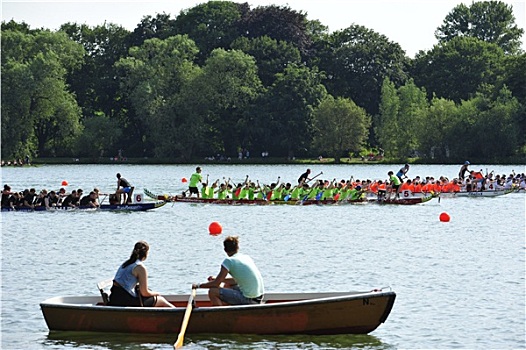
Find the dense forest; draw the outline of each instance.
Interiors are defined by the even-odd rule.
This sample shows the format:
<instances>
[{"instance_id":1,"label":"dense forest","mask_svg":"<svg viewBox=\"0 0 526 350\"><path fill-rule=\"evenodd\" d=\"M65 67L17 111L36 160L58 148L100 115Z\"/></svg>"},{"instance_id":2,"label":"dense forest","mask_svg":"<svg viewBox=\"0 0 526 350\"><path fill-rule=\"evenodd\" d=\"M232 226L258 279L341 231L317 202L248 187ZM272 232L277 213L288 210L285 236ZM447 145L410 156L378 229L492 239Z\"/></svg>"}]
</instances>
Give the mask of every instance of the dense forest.
<instances>
[{"instance_id":1,"label":"dense forest","mask_svg":"<svg viewBox=\"0 0 526 350\"><path fill-rule=\"evenodd\" d=\"M128 157L148 157L185 161L218 155L237 156L239 150L249 150L254 156L266 152L275 157L344 157L381 149L390 159L406 159L410 157L447 162L462 161L466 159L490 161L522 160L526 154L526 55L520 48L523 30L516 25L511 6L499 1L483 1L454 7L434 33L438 42L428 51L421 51L411 60L400 46L380 33L356 24L331 33L325 25L287 6L267 6L252 8L246 3L211 1L183 11L176 18L166 13L145 16L132 32L110 22L94 27L65 22L58 31L30 28L26 23L2 22L1 33L1 136L2 158L47 157L113 157L122 149Z\"/></svg>"}]
</instances>

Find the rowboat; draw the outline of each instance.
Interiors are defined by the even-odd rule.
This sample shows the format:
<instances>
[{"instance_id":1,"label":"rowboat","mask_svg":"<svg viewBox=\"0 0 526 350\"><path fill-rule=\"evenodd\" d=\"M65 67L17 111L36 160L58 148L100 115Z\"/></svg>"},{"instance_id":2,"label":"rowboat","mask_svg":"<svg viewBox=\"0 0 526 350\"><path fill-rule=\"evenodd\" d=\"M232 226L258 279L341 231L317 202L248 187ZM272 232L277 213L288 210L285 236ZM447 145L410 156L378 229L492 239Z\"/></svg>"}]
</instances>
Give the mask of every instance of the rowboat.
<instances>
[{"instance_id":1,"label":"rowboat","mask_svg":"<svg viewBox=\"0 0 526 350\"><path fill-rule=\"evenodd\" d=\"M393 204L408 205L424 203L434 198L430 194L421 196L393 198L378 198L375 194L375 197L368 197L356 200L343 200L327 199L323 200L311 199L270 200L262 199L233 199L229 198L225 199L177 196L160 195L156 195L147 189L144 189L144 193L150 198L158 200L163 200L180 203L205 204L232 205L330 205L353 204L365 203L384 204Z\"/></svg>"},{"instance_id":2,"label":"rowboat","mask_svg":"<svg viewBox=\"0 0 526 350\"><path fill-rule=\"evenodd\" d=\"M59 212L66 211L145 211L162 207L166 204L166 201L157 201L155 202L134 203L130 204L101 204L98 208L94 208L90 206L82 206L76 207L64 206L59 206L47 208L44 206L39 206L32 208L28 207L6 208L1 208L2 212L14 211L25 212L32 212L36 211L41 212L50 211L54 212L61 211Z\"/></svg>"},{"instance_id":3,"label":"rowboat","mask_svg":"<svg viewBox=\"0 0 526 350\"><path fill-rule=\"evenodd\" d=\"M374 290L369 292L286 293L265 294L264 303L238 306L212 306L207 295L199 294L194 299L195 305L186 330L187 334L207 333L212 334L258 334L274 335L297 334L327 335L344 334L366 334L373 331L386 320L393 306L396 295L393 291ZM177 307L175 308L135 307L117 307L104 305L101 297L91 296L63 297L54 297L43 301L40 305L45 320L50 331L112 332L142 334L175 334L179 332L189 295L168 295L164 297Z\"/></svg>"}]
</instances>

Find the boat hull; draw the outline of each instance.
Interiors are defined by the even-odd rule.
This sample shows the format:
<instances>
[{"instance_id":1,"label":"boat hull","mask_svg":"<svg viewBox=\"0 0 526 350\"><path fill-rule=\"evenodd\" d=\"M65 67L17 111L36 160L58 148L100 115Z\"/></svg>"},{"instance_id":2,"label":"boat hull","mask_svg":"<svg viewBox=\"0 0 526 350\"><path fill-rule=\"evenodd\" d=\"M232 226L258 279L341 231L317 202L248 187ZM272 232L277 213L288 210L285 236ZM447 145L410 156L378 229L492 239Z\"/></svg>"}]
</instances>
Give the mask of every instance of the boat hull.
<instances>
[{"instance_id":1,"label":"boat hull","mask_svg":"<svg viewBox=\"0 0 526 350\"><path fill-rule=\"evenodd\" d=\"M41 206L33 208L26 207L14 208L2 208L1 211L11 211L32 212L37 211L41 212L50 211L113 211L144 211L154 209L161 207L166 204L166 201L160 201L156 202L135 203L131 204L119 204L115 205L105 204L100 205L97 209L90 206L70 207L63 207L61 206L48 208Z\"/></svg>"},{"instance_id":2,"label":"boat hull","mask_svg":"<svg viewBox=\"0 0 526 350\"><path fill-rule=\"evenodd\" d=\"M237 306L211 307L207 296L199 295L195 298L197 306L193 311L186 332L188 334L208 333L223 334L271 334L275 335L294 334L313 334L322 335L345 334L365 334L373 331L386 320L392 308L396 295L393 291L381 292L349 293L280 294L270 295L270 299L264 304ZM188 300L188 296L166 296L178 307L174 309L164 308L149 308L115 307L95 305L101 298L93 297L60 297L49 299L41 303L41 308L49 330L56 331L113 332L128 333L178 334L185 310L184 303Z\"/></svg>"},{"instance_id":3,"label":"boat hull","mask_svg":"<svg viewBox=\"0 0 526 350\"><path fill-rule=\"evenodd\" d=\"M395 204L408 205L424 203L432 199L432 195L425 195L406 198L402 197L399 199L386 199L378 200L376 195L373 197L355 200L337 200L331 199L319 200L315 199L299 200L291 199L286 201L284 200L244 199L230 199L204 198L190 197L174 196L156 195L145 189L145 194L154 199L159 200L165 200L180 203L205 204L228 205L301 205L334 205L357 204L366 203L389 204Z\"/></svg>"},{"instance_id":4,"label":"boat hull","mask_svg":"<svg viewBox=\"0 0 526 350\"><path fill-rule=\"evenodd\" d=\"M493 197L502 196L510 193L514 191L512 190L488 190L486 191L475 191L467 192L467 191L447 193L442 193L441 192L440 197L445 198L468 197L476 197L474 198L483 197Z\"/></svg>"}]
</instances>

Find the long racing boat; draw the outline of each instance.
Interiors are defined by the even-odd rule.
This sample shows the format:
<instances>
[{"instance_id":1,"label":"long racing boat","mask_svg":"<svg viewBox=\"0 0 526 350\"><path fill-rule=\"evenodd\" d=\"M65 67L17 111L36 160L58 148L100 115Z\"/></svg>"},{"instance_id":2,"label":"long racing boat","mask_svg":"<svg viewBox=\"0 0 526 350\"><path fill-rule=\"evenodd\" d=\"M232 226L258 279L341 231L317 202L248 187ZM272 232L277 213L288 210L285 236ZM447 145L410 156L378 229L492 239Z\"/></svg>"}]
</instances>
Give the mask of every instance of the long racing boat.
<instances>
[{"instance_id":1,"label":"long racing boat","mask_svg":"<svg viewBox=\"0 0 526 350\"><path fill-rule=\"evenodd\" d=\"M506 195L510 193L514 192L514 189L507 190L494 190L472 191L450 192L444 192L440 193L440 197L443 198L470 197L480 198L483 197L494 197Z\"/></svg>"},{"instance_id":2,"label":"long racing boat","mask_svg":"<svg viewBox=\"0 0 526 350\"><path fill-rule=\"evenodd\" d=\"M167 201L163 201L149 202L135 203L129 204L102 204L96 208L89 206L69 207L71 206L56 206L48 208L44 206L38 206L33 208L29 207L22 207L8 208L4 207L0 209L3 212L15 211L22 212L40 212L73 211L144 211L159 208L165 205Z\"/></svg>"},{"instance_id":3,"label":"long racing boat","mask_svg":"<svg viewBox=\"0 0 526 350\"><path fill-rule=\"evenodd\" d=\"M421 196L393 198L377 197L367 197L356 200L346 200L324 199L326 200L310 199L268 200L264 199L233 199L229 198L223 199L179 196L157 195L144 188L144 193L149 197L156 200L162 200L180 203L207 204L228 205L331 205L354 204L364 204L369 203L387 205L387 204L404 205L410 205L428 202L434 197L430 194Z\"/></svg>"}]
</instances>

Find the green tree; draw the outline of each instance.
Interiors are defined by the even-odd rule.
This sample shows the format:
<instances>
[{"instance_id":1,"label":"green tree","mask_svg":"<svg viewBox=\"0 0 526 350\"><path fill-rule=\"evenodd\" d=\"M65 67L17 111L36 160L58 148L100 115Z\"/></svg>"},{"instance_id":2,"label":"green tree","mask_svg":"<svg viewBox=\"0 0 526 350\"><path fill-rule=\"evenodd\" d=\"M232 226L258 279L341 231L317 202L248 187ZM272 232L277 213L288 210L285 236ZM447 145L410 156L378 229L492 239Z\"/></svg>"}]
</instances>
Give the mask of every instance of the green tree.
<instances>
[{"instance_id":1,"label":"green tree","mask_svg":"<svg viewBox=\"0 0 526 350\"><path fill-rule=\"evenodd\" d=\"M400 109L400 101L395 84L385 77L381 89L381 97L379 109L379 113L375 119L375 125L374 129L376 134L377 140L388 156L394 156L398 154L397 142L400 129L398 118Z\"/></svg>"},{"instance_id":2,"label":"green tree","mask_svg":"<svg viewBox=\"0 0 526 350\"><path fill-rule=\"evenodd\" d=\"M130 35L128 45L130 47L135 46L140 47L146 40L155 38L163 40L175 35L178 34L175 27L175 20L171 19L171 15L164 13L159 13L154 16L149 15L142 18L140 22Z\"/></svg>"},{"instance_id":3,"label":"green tree","mask_svg":"<svg viewBox=\"0 0 526 350\"><path fill-rule=\"evenodd\" d=\"M412 74L416 84L425 88L430 98L434 93L438 98L442 97L458 103L462 100L467 100L473 97L479 87L484 84L495 85L501 71L504 57L504 53L497 45L484 42L478 39L469 37L458 37L446 42L435 46L429 52L419 52L413 61Z\"/></svg>"},{"instance_id":4,"label":"green tree","mask_svg":"<svg viewBox=\"0 0 526 350\"><path fill-rule=\"evenodd\" d=\"M340 163L340 157L346 152L360 150L368 136L370 123L370 119L363 108L359 107L351 100L340 97L336 99L329 95L314 109L313 116L314 134L313 143L313 147L321 152L334 157L336 162Z\"/></svg>"},{"instance_id":5,"label":"green tree","mask_svg":"<svg viewBox=\"0 0 526 350\"><path fill-rule=\"evenodd\" d=\"M398 141L397 149L399 157L408 157L413 156L415 152L419 147L417 135L417 130L423 126L425 112L428 106L425 89L421 89L415 85L411 78L409 81L398 89L398 94L400 98L400 106L398 118L399 127L399 131L397 135Z\"/></svg>"},{"instance_id":6,"label":"green tree","mask_svg":"<svg viewBox=\"0 0 526 350\"><path fill-rule=\"evenodd\" d=\"M193 62L198 51L195 43L186 36L177 35L163 40L154 38L147 40L139 47L132 47L129 52L129 56L120 60L117 64L121 83L122 93L130 99L134 114L138 119L134 122L141 127L141 133L144 143L144 147L152 149L156 156L173 156L170 144L171 144L170 126L179 123L177 119L178 115L168 112L183 87L193 79L197 68Z\"/></svg>"},{"instance_id":7,"label":"green tree","mask_svg":"<svg viewBox=\"0 0 526 350\"><path fill-rule=\"evenodd\" d=\"M508 5L501 1L479 1L473 3L469 6L462 4L456 6L445 18L442 25L436 30L435 35L439 42L444 43L458 37L472 37L490 43L497 44L505 53L516 53L520 51L521 37L524 33L523 29L516 25L512 5Z\"/></svg>"},{"instance_id":8,"label":"green tree","mask_svg":"<svg viewBox=\"0 0 526 350\"><path fill-rule=\"evenodd\" d=\"M422 158L433 159L440 159L444 160L450 157L451 153L450 146L450 142L451 136L455 134L453 128L455 124L455 116L458 115L457 106L453 101L434 97L425 113L425 119L420 127L416 131L416 135L418 139L418 150Z\"/></svg>"},{"instance_id":9,"label":"green tree","mask_svg":"<svg viewBox=\"0 0 526 350\"><path fill-rule=\"evenodd\" d=\"M490 86L486 91L479 93L471 100L462 102L458 107L458 113L452 123L451 132L447 137L450 148L451 156L457 159L474 159L494 161L515 155L518 151L521 140L520 130L517 121L520 105L507 88L503 88L499 91L493 91Z\"/></svg>"},{"instance_id":10,"label":"green tree","mask_svg":"<svg viewBox=\"0 0 526 350\"><path fill-rule=\"evenodd\" d=\"M2 141L3 155L19 157L27 154L44 156L69 154L74 141L81 131L80 117L81 112L72 93L66 83L66 74L79 67L83 56L83 47L70 40L64 33L54 33L47 31L22 32L6 30L2 33Z\"/></svg>"},{"instance_id":11,"label":"green tree","mask_svg":"<svg viewBox=\"0 0 526 350\"><path fill-rule=\"evenodd\" d=\"M389 41L388 38L362 26L353 25L345 29L333 33L328 39L325 53L321 47L319 53L320 59L319 68L326 73L327 78L324 82L330 95L350 98L372 115L377 115L380 101L381 87L386 76L398 86L403 84L407 79L407 66L409 62L400 45Z\"/></svg>"},{"instance_id":12,"label":"green tree","mask_svg":"<svg viewBox=\"0 0 526 350\"><path fill-rule=\"evenodd\" d=\"M229 1L209 1L180 12L174 22L175 28L178 34L186 34L193 40L194 40L200 51L198 56L200 64L204 62L215 48L228 49L233 41L242 35L241 21L244 14L249 11L249 7L247 3L240 4Z\"/></svg>"},{"instance_id":13,"label":"green tree","mask_svg":"<svg viewBox=\"0 0 526 350\"><path fill-rule=\"evenodd\" d=\"M107 24L91 27L84 24L68 23L62 25L60 30L65 32L70 38L84 47L85 51L84 63L80 69L73 72L69 75L68 80L72 89L76 94L79 105L83 108L83 113L87 118L101 112L113 119L116 115L121 108L121 97L118 93L120 83L115 78L117 74L115 64L119 59L126 56L129 48L127 43L130 33L122 27L114 24Z\"/></svg>"},{"instance_id":14,"label":"green tree","mask_svg":"<svg viewBox=\"0 0 526 350\"><path fill-rule=\"evenodd\" d=\"M287 6L270 5L257 7L246 13L242 20L242 33L249 38L255 38L265 36L281 41L285 41L291 43L298 48L303 58L308 57L312 43L311 32L309 32L308 21L305 13L296 11Z\"/></svg>"},{"instance_id":15,"label":"green tree","mask_svg":"<svg viewBox=\"0 0 526 350\"><path fill-rule=\"evenodd\" d=\"M382 88L382 99L380 105L380 112L376 129L381 147L385 149L387 155L395 157L406 158L412 155L419 147L417 135L419 129L423 127L424 115L427 107L427 103L425 91L417 87L411 79L404 85L397 89L391 81L385 78Z\"/></svg>"},{"instance_id":16,"label":"green tree","mask_svg":"<svg viewBox=\"0 0 526 350\"><path fill-rule=\"evenodd\" d=\"M254 131L250 136L256 146L256 150L269 151L271 155L292 157L298 154L305 154L312 143L313 132L312 125L312 116L313 110L323 99L327 93L322 83L323 75L316 69L311 69L304 66L290 65L282 73L278 73L274 84L263 94L258 98L257 103L249 110L245 123Z\"/></svg>"},{"instance_id":17,"label":"green tree","mask_svg":"<svg viewBox=\"0 0 526 350\"><path fill-rule=\"evenodd\" d=\"M257 74L257 68L254 58L238 50L231 50L215 49L207 60L203 70L203 74L197 77L191 88L194 92L198 90L200 96L192 99L191 105L195 106L198 104L206 107L205 124L211 126L206 137L213 151L228 154L236 154L237 148L246 146L243 135L246 126L243 122L245 111L253 102L262 90L261 82ZM204 107L198 107L199 111ZM208 152L212 151L208 147Z\"/></svg>"},{"instance_id":18,"label":"green tree","mask_svg":"<svg viewBox=\"0 0 526 350\"><path fill-rule=\"evenodd\" d=\"M271 86L275 80L276 74L282 72L290 64L301 64L301 56L299 50L290 43L273 39L267 36L264 36L253 39L249 39L245 37L241 37L235 40L232 44L232 48L242 51L254 57L258 68L258 74L264 86Z\"/></svg>"},{"instance_id":19,"label":"green tree","mask_svg":"<svg viewBox=\"0 0 526 350\"><path fill-rule=\"evenodd\" d=\"M116 145L123 133L119 126L118 121L102 114L98 114L85 120L83 124L84 128L82 135L77 139L76 148L78 156L85 156L94 158L115 154L110 152L118 148Z\"/></svg>"}]
</instances>

